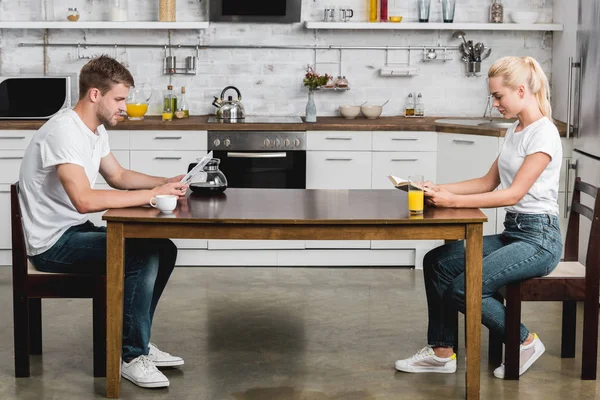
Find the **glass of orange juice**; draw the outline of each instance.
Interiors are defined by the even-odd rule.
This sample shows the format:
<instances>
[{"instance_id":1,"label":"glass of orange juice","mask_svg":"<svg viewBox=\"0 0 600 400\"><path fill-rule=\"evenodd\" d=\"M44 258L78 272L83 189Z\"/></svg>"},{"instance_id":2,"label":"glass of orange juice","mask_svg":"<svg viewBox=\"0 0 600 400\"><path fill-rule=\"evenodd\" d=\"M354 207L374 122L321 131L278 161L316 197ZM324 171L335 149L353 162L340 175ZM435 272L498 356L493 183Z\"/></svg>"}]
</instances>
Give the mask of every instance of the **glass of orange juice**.
<instances>
[{"instance_id":1,"label":"glass of orange juice","mask_svg":"<svg viewBox=\"0 0 600 400\"><path fill-rule=\"evenodd\" d=\"M424 180L423 175L413 175L408 178L409 182L408 191L408 207L410 215L416 215L423 214L424 204L424 193L423 186Z\"/></svg>"}]
</instances>

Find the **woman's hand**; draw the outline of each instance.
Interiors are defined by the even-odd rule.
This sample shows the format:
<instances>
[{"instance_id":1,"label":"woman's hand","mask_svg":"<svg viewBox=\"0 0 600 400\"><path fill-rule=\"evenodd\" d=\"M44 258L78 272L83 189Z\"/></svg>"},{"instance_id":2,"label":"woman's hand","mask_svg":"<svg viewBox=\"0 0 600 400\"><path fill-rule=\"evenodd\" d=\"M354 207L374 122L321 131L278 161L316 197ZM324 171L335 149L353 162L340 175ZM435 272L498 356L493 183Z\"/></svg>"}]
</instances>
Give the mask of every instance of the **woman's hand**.
<instances>
[{"instance_id":1,"label":"woman's hand","mask_svg":"<svg viewBox=\"0 0 600 400\"><path fill-rule=\"evenodd\" d=\"M424 194L426 199L426 203L430 206L437 207L454 208L458 207L458 196L438 186L437 186L431 191L425 191Z\"/></svg>"}]
</instances>

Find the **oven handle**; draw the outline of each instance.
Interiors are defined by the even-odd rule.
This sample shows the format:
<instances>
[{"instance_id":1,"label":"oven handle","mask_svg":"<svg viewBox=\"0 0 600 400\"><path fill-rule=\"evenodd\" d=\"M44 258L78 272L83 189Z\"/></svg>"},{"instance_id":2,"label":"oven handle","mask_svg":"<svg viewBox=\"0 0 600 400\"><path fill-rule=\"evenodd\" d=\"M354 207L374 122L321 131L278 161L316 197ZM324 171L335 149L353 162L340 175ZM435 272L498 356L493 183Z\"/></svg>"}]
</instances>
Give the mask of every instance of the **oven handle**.
<instances>
[{"instance_id":1,"label":"oven handle","mask_svg":"<svg viewBox=\"0 0 600 400\"><path fill-rule=\"evenodd\" d=\"M226 157L233 158L286 158L287 154L285 152L255 153L248 153L232 152L228 152Z\"/></svg>"}]
</instances>

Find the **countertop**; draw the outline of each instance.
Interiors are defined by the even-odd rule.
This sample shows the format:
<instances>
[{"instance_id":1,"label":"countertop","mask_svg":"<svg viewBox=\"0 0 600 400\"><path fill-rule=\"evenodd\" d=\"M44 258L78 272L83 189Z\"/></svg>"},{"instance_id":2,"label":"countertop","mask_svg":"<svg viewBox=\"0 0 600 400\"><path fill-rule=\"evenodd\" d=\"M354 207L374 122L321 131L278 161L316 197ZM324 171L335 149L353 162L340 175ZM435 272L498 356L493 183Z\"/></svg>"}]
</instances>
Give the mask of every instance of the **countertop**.
<instances>
[{"instance_id":1,"label":"countertop","mask_svg":"<svg viewBox=\"0 0 600 400\"><path fill-rule=\"evenodd\" d=\"M364 118L349 120L338 117L318 117L316 123L278 124L237 124L207 123L209 116L192 116L188 118L164 123L159 116L148 116L142 121L124 121L108 130L216 130L267 131L282 130L291 131L295 130L304 131L406 131L433 131L451 133L459 133L498 137L504 137L506 129L488 128L458 124L439 124L434 121L444 118L459 118L457 117L440 117L406 118L402 116L383 117L373 120L368 120ZM0 130L37 130L47 121L43 120L0 120ZM559 121L555 121L561 135L566 137L566 124ZM464 120L482 118L469 118L459 117Z\"/></svg>"}]
</instances>

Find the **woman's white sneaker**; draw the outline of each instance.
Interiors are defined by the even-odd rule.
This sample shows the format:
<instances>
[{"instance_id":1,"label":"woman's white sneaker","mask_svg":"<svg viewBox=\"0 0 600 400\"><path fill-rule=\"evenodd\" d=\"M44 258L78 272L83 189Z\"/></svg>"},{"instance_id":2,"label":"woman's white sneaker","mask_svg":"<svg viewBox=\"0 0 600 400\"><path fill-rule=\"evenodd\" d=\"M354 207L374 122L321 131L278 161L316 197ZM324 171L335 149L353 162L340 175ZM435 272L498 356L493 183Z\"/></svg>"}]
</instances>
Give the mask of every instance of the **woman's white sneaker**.
<instances>
[{"instance_id":1,"label":"woman's white sneaker","mask_svg":"<svg viewBox=\"0 0 600 400\"><path fill-rule=\"evenodd\" d=\"M529 345L520 345L520 364L519 375L521 375L528 370L531 366L545 351L545 347L535 332L534 335L534 340ZM505 364L503 363L499 367L494 370L494 376L503 380L505 376Z\"/></svg>"},{"instance_id":2,"label":"woman's white sneaker","mask_svg":"<svg viewBox=\"0 0 600 400\"><path fill-rule=\"evenodd\" d=\"M141 355L127 363L128 362L122 362L121 369L121 374L124 378L141 387L146 388L152 388L169 387L169 380L163 373L159 371L152 361L145 355Z\"/></svg>"},{"instance_id":3,"label":"woman's white sneaker","mask_svg":"<svg viewBox=\"0 0 600 400\"><path fill-rule=\"evenodd\" d=\"M396 361L395 364L395 368L399 371L414 373L455 373L457 368L456 357L454 353L451 357L445 358L436 357L432 347L428 346L422 349L410 358Z\"/></svg>"}]
</instances>

